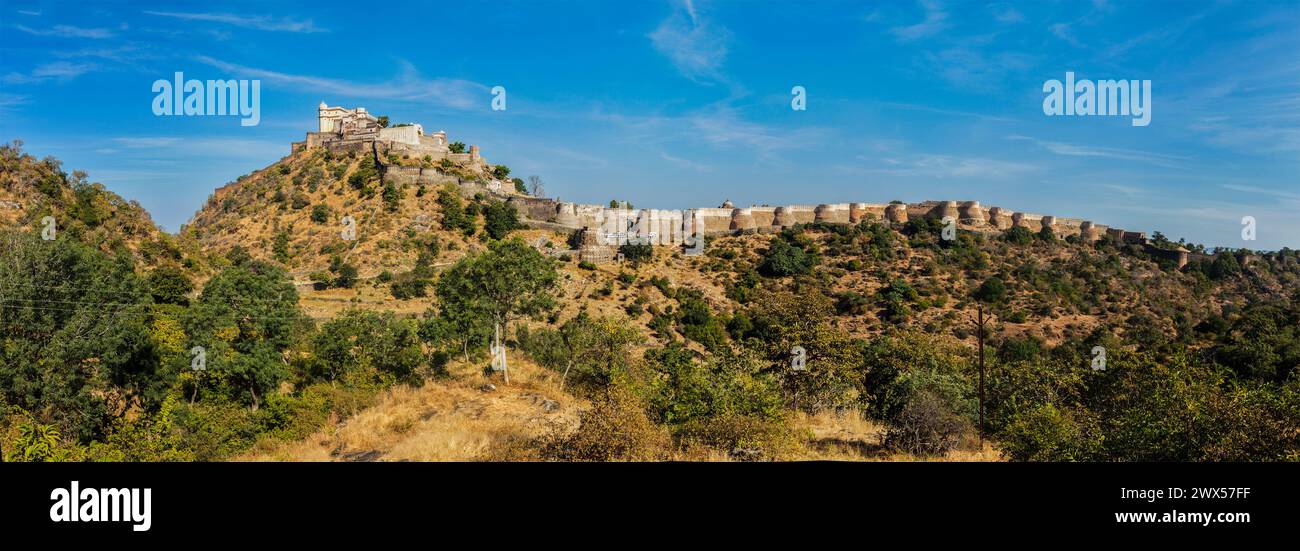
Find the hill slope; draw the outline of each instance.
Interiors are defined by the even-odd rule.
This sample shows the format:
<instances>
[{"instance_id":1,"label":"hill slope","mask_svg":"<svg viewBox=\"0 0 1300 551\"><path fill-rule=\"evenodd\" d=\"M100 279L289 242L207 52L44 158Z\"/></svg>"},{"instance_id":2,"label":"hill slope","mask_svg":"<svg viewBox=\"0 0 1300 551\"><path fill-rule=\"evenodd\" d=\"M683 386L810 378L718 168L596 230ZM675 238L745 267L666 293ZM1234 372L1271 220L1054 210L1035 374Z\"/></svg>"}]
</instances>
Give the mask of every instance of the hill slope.
<instances>
[{"instance_id":1,"label":"hill slope","mask_svg":"<svg viewBox=\"0 0 1300 551\"><path fill-rule=\"evenodd\" d=\"M149 265L180 262L183 256L172 237L161 231L152 220L148 212L135 201L128 201L108 190L102 184L89 182L85 173L78 170L69 174L63 171L61 162L51 157L39 159L23 151L21 140L0 147L0 227L23 228L38 233L46 228L45 217L53 217L56 234L61 233L106 252L125 251Z\"/></svg>"}]
</instances>

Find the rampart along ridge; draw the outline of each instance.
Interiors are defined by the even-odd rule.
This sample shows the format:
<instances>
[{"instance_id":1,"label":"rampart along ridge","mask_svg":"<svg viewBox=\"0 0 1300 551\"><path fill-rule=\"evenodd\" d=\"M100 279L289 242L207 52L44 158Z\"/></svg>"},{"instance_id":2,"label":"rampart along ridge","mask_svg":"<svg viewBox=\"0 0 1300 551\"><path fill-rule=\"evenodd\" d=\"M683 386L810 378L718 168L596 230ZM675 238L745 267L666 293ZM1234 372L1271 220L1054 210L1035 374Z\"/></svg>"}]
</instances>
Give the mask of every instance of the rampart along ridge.
<instances>
[{"instance_id":1,"label":"rampart along ridge","mask_svg":"<svg viewBox=\"0 0 1300 551\"><path fill-rule=\"evenodd\" d=\"M692 235L714 236L744 232L775 232L795 225L812 223L855 224L871 219L898 225L919 218L952 219L959 228L975 231L997 232L1020 226L1031 232L1038 232L1047 226L1059 238L1075 237L1084 242L1094 242L1109 236L1124 243L1145 246L1151 253L1177 261L1180 268L1189 260L1186 249L1166 250L1152 247L1145 233L1110 227L1081 219L1012 211L1001 207L984 208L978 201L928 201L917 203L846 203L805 205L733 207L729 202L718 208L698 208L676 211L653 209L628 209L563 202L545 198L510 196L506 200L515 206L524 218L562 228L595 232L601 242L633 238L656 245L676 245L687 243Z\"/></svg>"},{"instance_id":2,"label":"rampart along ridge","mask_svg":"<svg viewBox=\"0 0 1300 551\"><path fill-rule=\"evenodd\" d=\"M1080 219L1014 211L998 206L986 208L977 201L926 201L918 203L835 203L831 204L736 207L726 200L720 207L677 210L611 208L606 206L574 203L513 193L513 186L491 177L488 163L481 156L477 146L470 146L469 153L451 153L445 131L426 134L418 123L383 129L364 107L349 109L327 106L323 101L318 108L319 129L292 145L293 151L322 146L338 152L374 150L381 164L386 153L430 158L436 162L446 159L483 176L478 182L448 176L433 168L384 166L385 177L404 183L459 183L465 193L487 192L511 203L527 224L554 230L580 231L581 254L584 259L605 260L613 258L613 246L633 240L658 245L688 245L694 238L746 232L774 232L803 223L855 224L872 219L899 225L918 218L951 219L963 230L995 232L1020 227L1034 233L1049 227L1056 236L1090 242L1106 238L1144 247L1149 253L1176 261L1181 269L1190 259L1187 249L1166 250L1152 246L1144 232L1128 231Z\"/></svg>"}]
</instances>

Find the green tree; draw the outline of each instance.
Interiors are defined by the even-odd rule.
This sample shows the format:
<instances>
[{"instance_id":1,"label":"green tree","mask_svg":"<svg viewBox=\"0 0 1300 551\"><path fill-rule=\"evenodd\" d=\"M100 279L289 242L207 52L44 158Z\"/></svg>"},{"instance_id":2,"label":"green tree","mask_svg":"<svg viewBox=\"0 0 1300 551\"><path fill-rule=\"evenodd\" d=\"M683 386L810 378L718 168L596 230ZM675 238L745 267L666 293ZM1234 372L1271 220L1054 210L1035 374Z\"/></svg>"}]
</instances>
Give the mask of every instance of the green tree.
<instances>
[{"instance_id":1,"label":"green tree","mask_svg":"<svg viewBox=\"0 0 1300 551\"><path fill-rule=\"evenodd\" d=\"M290 278L282 269L269 264L254 261L225 269L210 280L191 309L185 323L191 347L200 346L205 350L207 377L200 383L207 388L243 401L255 410L269 393L274 391L289 373L283 353L290 345L297 326L304 319L297 306L298 296Z\"/></svg>"},{"instance_id":2,"label":"green tree","mask_svg":"<svg viewBox=\"0 0 1300 551\"><path fill-rule=\"evenodd\" d=\"M781 277L807 274L811 273L812 269L819 261L819 255L811 239L802 233L788 229L783 231L777 236L773 237L758 266L759 273L772 277Z\"/></svg>"},{"instance_id":3,"label":"green tree","mask_svg":"<svg viewBox=\"0 0 1300 551\"><path fill-rule=\"evenodd\" d=\"M32 412L36 423L53 425L67 437L84 443L101 436L112 418L136 400L148 409L156 406L172 377L159 367L157 344L150 338L151 304L149 284L136 275L129 255L110 256L64 237L48 242L26 232L0 231L0 285L5 297L0 303L0 402Z\"/></svg>"},{"instance_id":4,"label":"green tree","mask_svg":"<svg viewBox=\"0 0 1300 551\"><path fill-rule=\"evenodd\" d=\"M860 400L862 374L860 347L846 334L830 324L835 313L833 300L815 287L805 286L796 291L765 291L755 294L749 314L753 328L746 336L747 345L761 349L772 367L775 379L780 385L789 405L810 412L848 407ZM791 366L796 347L802 347L805 370L794 370Z\"/></svg>"},{"instance_id":5,"label":"green tree","mask_svg":"<svg viewBox=\"0 0 1300 551\"><path fill-rule=\"evenodd\" d=\"M472 233L474 221L472 216L467 214L466 207L456 187L448 185L439 189L437 201L442 211L442 218L441 223L444 230L460 230L468 234Z\"/></svg>"},{"instance_id":6,"label":"green tree","mask_svg":"<svg viewBox=\"0 0 1300 551\"><path fill-rule=\"evenodd\" d=\"M555 306L553 294L557 286L558 277L553 263L519 238L491 242L487 251L476 256L463 259L442 275L438 284L438 295L443 311L461 311L486 315L494 329L494 347L505 347L502 338L508 329L509 322L521 316L534 316L550 310ZM508 367L501 365L505 372L508 383Z\"/></svg>"},{"instance_id":7,"label":"green tree","mask_svg":"<svg viewBox=\"0 0 1300 551\"><path fill-rule=\"evenodd\" d=\"M354 384L400 382L417 385L420 381L417 369L424 359L415 327L410 321L397 319L393 313L352 309L343 311L338 317L323 324L313 338L312 349L315 361L311 362L311 375L333 382L344 380Z\"/></svg>"},{"instance_id":8,"label":"green tree","mask_svg":"<svg viewBox=\"0 0 1300 551\"><path fill-rule=\"evenodd\" d=\"M973 294L973 298L985 304L993 306L1000 305L1006 300L1007 292L1006 286L1001 278L995 276L987 279L980 286Z\"/></svg>"},{"instance_id":9,"label":"green tree","mask_svg":"<svg viewBox=\"0 0 1300 551\"><path fill-rule=\"evenodd\" d=\"M188 296L193 290L194 285L186 273L181 268L171 265L164 265L153 270L147 277L148 285L154 302L160 304L170 304L185 305L189 303Z\"/></svg>"},{"instance_id":10,"label":"green tree","mask_svg":"<svg viewBox=\"0 0 1300 551\"><path fill-rule=\"evenodd\" d=\"M485 206L484 213L484 229L492 239L503 239L512 231L521 227L518 218L518 214L514 206L501 201L494 201Z\"/></svg>"}]
</instances>

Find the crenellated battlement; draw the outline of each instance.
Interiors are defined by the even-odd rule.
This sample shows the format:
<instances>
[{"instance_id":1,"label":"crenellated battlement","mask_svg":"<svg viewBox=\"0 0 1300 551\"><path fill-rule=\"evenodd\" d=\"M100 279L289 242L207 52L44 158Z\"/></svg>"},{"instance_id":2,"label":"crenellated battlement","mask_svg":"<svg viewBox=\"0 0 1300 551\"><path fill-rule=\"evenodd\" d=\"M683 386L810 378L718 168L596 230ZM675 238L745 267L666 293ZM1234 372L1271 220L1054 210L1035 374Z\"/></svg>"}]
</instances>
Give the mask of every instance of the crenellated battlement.
<instances>
[{"instance_id":1,"label":"crenellated battlement","mask_svg":"<svg viewBox=\"0 0 1300 551\"><path fill-rule=\"evenodd\" d=\"M1059 236L1082 235L1094 240L1117 230L1082 219L1015 211L996 206L985 210L978 201L926 201L918 203L840 203L836 204L700 208L687 209L703 218L707 234L722 234L740 231L778 231L796 224L827 223L852 224L867 220L879 220L894 223L904 223L912 219L938 219L951 218L965 229L1004 230L1019 226L1035 232L1050 226ZM596 214L611 209L598 205L586 205L535 198L530 200L525 216L542 221L541 211L545 211L546 217L560 224L574 227L591 226ZM1125 232L1119 235L1131 234L1130 239L1139 234ZM635 214L649 209L634 209ZM539 200L548 206L540 207Z\"/></svg>"},{"instance_id":2,"label":"crenellated battlement","mask_svg":"<svg viewBox=\"0 0 1300 551\"><path fill-rule=\"evenodd\" d=\"M877 220L892 224L903 224L916 219L951 219L962 229L992 233L1019 227L1038 233L1047 226L1059 237L1075 236L1089 243L1108 237L1127 244L1148 245L1146 233L1131 232L1081 219L1010 210L999 206L984 208L979 201L925 201L917 203L845 203L802 205L734 207L729 201L720 207L693 208L682 211L663 211L655 209L625 209L555 201L551 199L511 197L524 219L549 223L573 230L590 229L608 233L624 232L629 228L652 228L646 231L662 237L651 240L655 244L679 244L697 228L703 236L712 236L751 232L775 232L799 224L821 223L836 224L856 224L864 221ZM664 227L665 221L676 226L672 228Z\"/></svg>"}]
</instances>

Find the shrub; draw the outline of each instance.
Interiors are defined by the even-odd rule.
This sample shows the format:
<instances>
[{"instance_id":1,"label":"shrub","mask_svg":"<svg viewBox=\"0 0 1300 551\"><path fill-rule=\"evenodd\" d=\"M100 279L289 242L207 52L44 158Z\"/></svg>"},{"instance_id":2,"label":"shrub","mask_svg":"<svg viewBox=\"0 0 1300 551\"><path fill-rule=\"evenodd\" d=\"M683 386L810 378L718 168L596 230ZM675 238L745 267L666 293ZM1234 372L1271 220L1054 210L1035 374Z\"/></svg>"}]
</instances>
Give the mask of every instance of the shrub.
<instances>
[{"instance_id":1,"label":"shrub","mask_svg":"<svg viewBox=\"0 0 1300 551\"><path fill-rule=\"evenodd\" d=\"M402 196L401 190L394 183L390 182L384 185L382 195L382 199L386 209L390 212L396 212L400 207Z\"/></svg>"},{"instance_id":2,"label":"shrub","mask_svg":"<svg viewBox=\"0 0 1300 551\"><path fill-rule=\"evenodd\" d=\"M619 247L618 252L622 254L624 259L629 261L636 265L649 261L653 258L654 249L653 245L646 243L625 243Z\"/></svg>"},{"instance_id":3,"label":"shrub","mask_svg":"<svg viewBox=\"0 0 1300 551\"><path fill-rule=\"evenodd\" d=\"M758 267L759 273L772 277L781 277L808 274L819 260L810 239L787 229L780 235L772 239Z\"/></svg>"},{"instance_id":4,"label":"shrub","mask_svg":"<svg viewBox=\"0 0 1300 551\"><path fill-rule=\"evenodd\" d=\"M331 212L330 206L323 204L318 204L313 206L310 217L313 222L320 224L324 224L328 222Z\"/></svg>"},{"instance_id":5,"label":"shrub","mask_svg":"<svg viewBox=\"0 0 1300 551\"><path fill-rule=\"evenodd\" d=\"M543 443L543 456L550 459L566 461L648 461L662 459L669 448L669 438L665 431L653 423L646 414L645 404L630 390L614 384L593 401L592 408L581 413L578 428L570 435L553 435Z\"/></svg>"},{"instance_id":6,"label":"shrub","mask_svg":"<svg viewBox=\"0 0 1300 551\"><path fill-rule=\"evenodd\" d=\"M393 297L402 300L426 296L428 287L432 284L431 280L420 275L413 271L400 274L392 278L392 282L390 286L390 291Z\"/></svg>"},{"instance_id":7,"label":"shrub","mask_svg":"<svg viewBox=\"0 0 1300 551\"><path fill-rule=\"evenodd\" d=\"M335 256L331 258L330 271L336 275L333 281L332 286L342 288L354 288L359 274L358 268L354 265L346 262L339 256Z\"/></svg>"},{"instance_id":8,"label":"shrub","mask_svg":"<svg viewBox=\"0 0 1300 551\"><path fill-rule=\"evenodd\" d=\"M1088 437L1085 432L1068 412L1063 412L1051 404L1041 404L1027 412L1017 415L999 435L999 440L1005 454L1013 461L1078 461L1101 460L1097 453L1100 449L1099 443Z\"/></svg>"},{"instance_id":9,"label":"shrub","mask_svg":"<svg viewBox=\"0 0 1300 551\"><path fill-rule=\"evenodd\" d=\"M1009 243L1020 245L1030 244L1033 240L1033 234L1026 228L1020 226L1016 226L1007 230L1004 234L1004 239Z\"/></svg>"},{"instance_id":10,"label":"shrub","mask_svg":"<svg viewBox=\"0 0 1300 551\"><path fill-rule=\"evenodd\" d=\"M1006 299L1007 291L1004 282L999 277L990 277L982 283L973 295L975 299L985 304L994 305L1002 303Z\"/></svg>"},{"instance_id":11,"label":"shrub","mask_svg":"<svg viewBox=\"0 0 1300 551\"><path fill-rule=\"evenodd\" d=\"M957 447L963 437L969 430L966 421L946 409L942 401L935 395L927 391L916 392L899 413L890 421L884 442L887 447L922 456L941 455Z\"/></svg>"}]
</instances>

